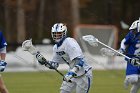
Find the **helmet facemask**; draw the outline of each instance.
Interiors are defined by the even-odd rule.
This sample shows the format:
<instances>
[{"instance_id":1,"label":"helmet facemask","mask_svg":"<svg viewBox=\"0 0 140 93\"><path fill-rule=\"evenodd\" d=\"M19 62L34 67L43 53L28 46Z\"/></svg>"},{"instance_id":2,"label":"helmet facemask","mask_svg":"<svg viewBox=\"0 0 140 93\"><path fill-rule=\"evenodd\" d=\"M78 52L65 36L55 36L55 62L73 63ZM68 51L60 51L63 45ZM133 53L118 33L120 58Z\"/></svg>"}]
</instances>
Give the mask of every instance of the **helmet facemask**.
<instances>
[{"instance_id":1,"label":"helmet facemask","mask_svg":"<svg viewBox=\"0 0 140 93\"><path fill-rule=\"evenodd\" d=\"M67 30L67 28L65 24L61 23L57 23L53 25L55 26L52 27L52 32L51 30L52 34L52 37L55 42L60 42L58 41L62 40L62 38L66 36Z\"/></svg>"},{"instance_id":2,"label":"helmet facemask","mask_svg":"<svg viewBox=\"0 0 140 93\"><path fill-rule=\"evenodd\" d=\"M55 42L59 42L62 38L66 36L66 35L65 31L61 32L52 32L52 37Z\"/></svg>"}]
</instances>

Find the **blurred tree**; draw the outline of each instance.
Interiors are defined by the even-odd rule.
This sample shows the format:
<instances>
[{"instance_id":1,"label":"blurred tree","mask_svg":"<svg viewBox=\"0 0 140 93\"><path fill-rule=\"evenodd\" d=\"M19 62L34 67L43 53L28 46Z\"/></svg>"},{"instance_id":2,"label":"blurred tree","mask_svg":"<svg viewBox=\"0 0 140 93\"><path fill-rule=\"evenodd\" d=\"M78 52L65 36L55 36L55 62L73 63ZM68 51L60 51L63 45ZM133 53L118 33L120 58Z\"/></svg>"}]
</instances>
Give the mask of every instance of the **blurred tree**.
<instances>
[{"instance_id":1,"label":"blurred tree","mask_svg":"<svg viewBox=\"0 0 140 93\"><path fill-rule=\"evenodd\" d=\"M5 28L4 26L5 29L4 30L6 35L6 39L8 43L15 43L16 40L17 42L17 34L16 30L17 32L16 27L16 23L17 25L16 20L16 15L13 15L13 13L16 13L15 8L16 3L17 5L16 0L4 0L3 5L4 9L4 13L5 15L3 19L4 19L4 24Z\"/></svg>"},{"instance_id":2,"label":"blurred tree","mask_svg":"<svg viewBox=\"0 0 140 93\"><path fill-rule=\"evenodd\" d=\"M44 12L45 8L44 10L45 6L45 1L47 0L41 0L40 3L39 11L38 22L38 38L41 39L43 35L43 29L44 25L42 24L44 24L43 19L44 21Z\"/></svg>"},{"instance_id":3,"label":"blurred tree","mask_svg":"<svg viewBox=\"0 0 140 93\"><path fill-rule=\"evenodd\" d=\"M51 38L51 31L50 31L53 24L57 22L62 22L67 24L68 28L68 35L72 35L73 30L74 32L74 27L79 24L107 24L116 25L119 29L121 33L122 34L126 32L128 32L120 28L120 21L122 20L126 23L130 25L134 20L138 19L138 18L140 14L139 10L140 6L140 0L58 0L7 0L0 0L0 14L1 12L0 18L1 22L0 23L3 27L6 35L7 41L11 43L16 43L17 41L20 43L25 39L34 38L32 39L36 42L40 42L44 38Z\"/></svg>"},{"instance_id":4,"label":"blurred tree","mask_svg":"<svg viewBox=\"0 0 140 93\"><path fill-rule=\"evenodd\" d=\"M22 6L23 6L23 0L18 0L17 5L17 41L18 43L22 43L25 39L26 35L25 28L25 15L24 10Z\"/></svg>"},{"instance_id":5,"label":"blurred tree","mask_svg":"<svg viewBox=\"0 0 140 93\"><path fill-rule=\"evenodd\" d=\"M85 8L88 6L88 2L89 3L93 0L79 0L80 6L80 7Z\"/></svg>"}]
</instances>

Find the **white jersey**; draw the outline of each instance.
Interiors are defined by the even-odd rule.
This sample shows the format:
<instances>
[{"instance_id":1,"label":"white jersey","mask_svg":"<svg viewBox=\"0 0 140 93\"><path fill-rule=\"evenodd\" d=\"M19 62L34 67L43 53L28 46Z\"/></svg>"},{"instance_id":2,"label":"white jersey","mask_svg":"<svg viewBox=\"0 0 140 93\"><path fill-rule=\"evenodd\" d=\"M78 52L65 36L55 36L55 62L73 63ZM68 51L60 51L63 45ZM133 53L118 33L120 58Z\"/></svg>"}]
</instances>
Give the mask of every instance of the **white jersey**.
<instances>
[{"instance_id":1,"label":"white jersey","mask_svg":"<svg viewBox=\"0 0 140 93\"><path fill-rule=\"evenodd\" d=\"M74 63L73 59L78 58L83 58L83 60L84 60L84 56L80 47L76 40L73 38L67 37L69 38L66 38L63 42L61 46L57 47L57 44L54 45L53 50L53 57L52 61L54 62L58 62L60 64L69 64L67 65L71 68L69 70L73 68L75 65L75 61ZM83 68L79 69L81 70L77 72L78 77L79 76L83 74L85 74L86 70L87 72L91 67L84 61L84 63Z\"/></svg>"}]
</instances>

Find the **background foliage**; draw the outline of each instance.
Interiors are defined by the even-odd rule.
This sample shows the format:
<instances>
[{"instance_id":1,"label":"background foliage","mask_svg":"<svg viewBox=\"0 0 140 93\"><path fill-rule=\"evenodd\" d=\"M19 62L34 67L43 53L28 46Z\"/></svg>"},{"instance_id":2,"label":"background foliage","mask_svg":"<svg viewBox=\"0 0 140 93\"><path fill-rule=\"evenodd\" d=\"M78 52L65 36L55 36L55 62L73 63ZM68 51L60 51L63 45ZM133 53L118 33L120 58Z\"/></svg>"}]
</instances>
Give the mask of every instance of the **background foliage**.
<instances>
[{"instance_id":1,"label":"background foliage","mask_svg":"<svg viewBox=\"0 0 140 93\"><path fill-rule=\"evenodd\" d=\"M33 38L34 42L37 43L41 43L42 39L45 38L51 38L51 36L50 31L53 24L57 22L63 22L67 24L69 33L68 31L69 36L72 36L72 32L74 31L74 27L80 24L87 24L114 25L118 28L120 36L119 41L121 40L128 31L121 28L120 23L122 20L129 25L140 16L140 11L139 13L140 5L140 0L58 0L7 0L0 0L0 27L1 29L4 33L6 37L7 43L8 41L9 46L8 50L11 50L10 46L14 46L14 47L22 42L26 39Z\"/></svg>"}]
</instances>

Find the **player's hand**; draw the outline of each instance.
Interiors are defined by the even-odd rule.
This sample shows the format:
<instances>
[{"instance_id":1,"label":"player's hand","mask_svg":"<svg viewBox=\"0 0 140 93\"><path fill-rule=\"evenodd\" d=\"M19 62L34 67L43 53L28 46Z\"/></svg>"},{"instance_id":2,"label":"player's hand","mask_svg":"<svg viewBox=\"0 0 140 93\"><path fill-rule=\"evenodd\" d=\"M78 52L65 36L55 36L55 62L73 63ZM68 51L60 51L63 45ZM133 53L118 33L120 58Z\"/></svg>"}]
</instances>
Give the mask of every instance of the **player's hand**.
<instances>
[{"instance_id":1,"label":"player's hand","mask_svg":"<svg viewBox=\"0 0 140 93\"><path fill-rule=\"evenodd\" d=\"M53 62L49 61L45 63L46 64L44 65L50 69L55 69L53 68L57 69L59 65L57 62Z\"/></svg>"},{"instance_id":2,"label":"player's hand","mask_svg":"<svg viewBox=\"0 0 140 93\"><path fill-rule=\"evenodd\" d=\"M0 72L3 72L5 69L7 65L7 64L4 60L0 60Z\"/></svg>"},{"instance_id":3,"label":"player's hand","mask_svg":"<svg viewBox=\"0 0 140 93\"><path fill-rule=\"evenodd\" d=\"M136 66L140 66L140 59L138 58L131 58L133 59L129 59L131 60L129 61L132 65Z\"/></svg>"},{"instance_id":4,"label":"player's hand","mask_svg":"<svg viewBox=\"0 0 140 93\"><path fill-rule=\"evenodd\" d=\"M38 52L36 55L36 58L41 65L44 65L46 62L46 60L43 55Z\"/></svg>"},{"instance_id":5,"label":"player's hand","mask_svg":"<svg viewBox=\"0 0 140 93\"><path fill-rule=\"evenodd\" d=\"M69 72L65 75L64 81L65 79L66 82L70 82L73 77L77 76L76 73L75 73L71 71Z\"/></svg>"}]
</instances>

